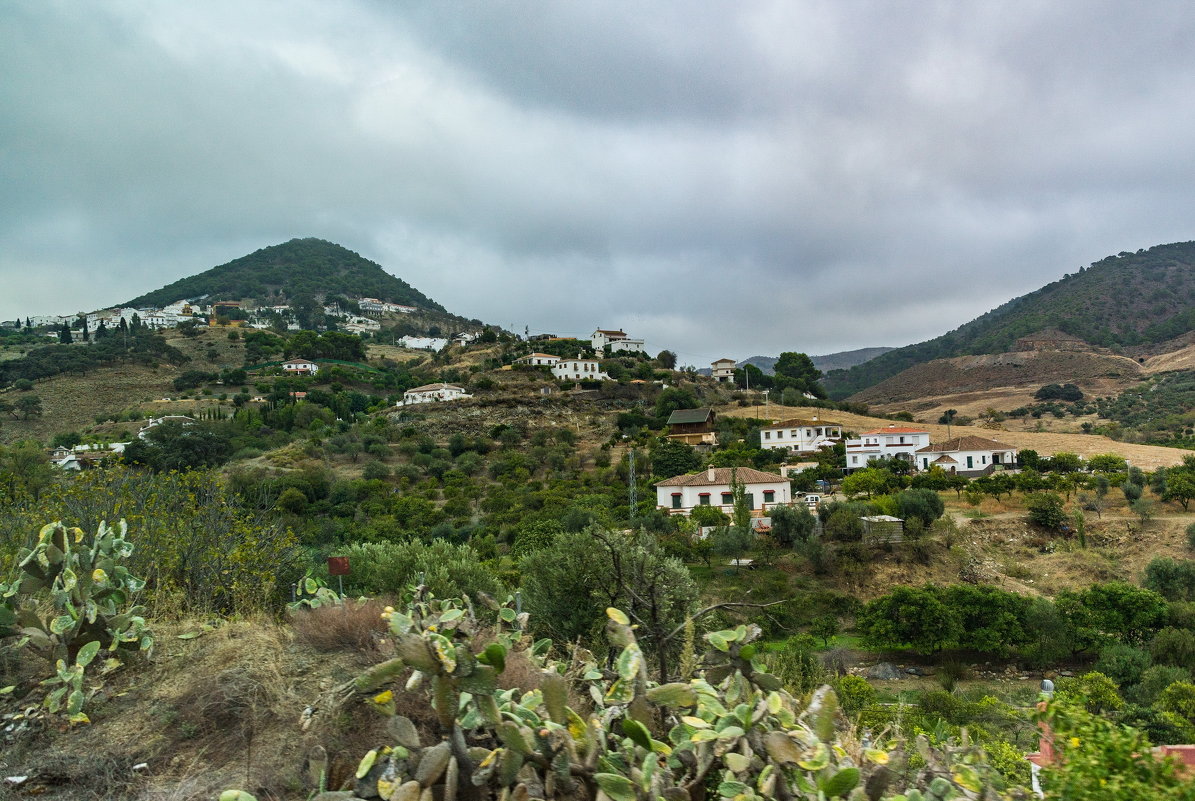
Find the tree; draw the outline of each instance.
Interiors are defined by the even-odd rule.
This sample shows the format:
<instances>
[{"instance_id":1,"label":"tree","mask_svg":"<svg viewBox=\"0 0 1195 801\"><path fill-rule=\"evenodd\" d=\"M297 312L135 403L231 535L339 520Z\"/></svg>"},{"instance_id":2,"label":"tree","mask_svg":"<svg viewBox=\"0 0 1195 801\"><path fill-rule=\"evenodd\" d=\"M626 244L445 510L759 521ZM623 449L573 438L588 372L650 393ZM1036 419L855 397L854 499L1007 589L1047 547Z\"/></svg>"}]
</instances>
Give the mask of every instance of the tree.
<instances>
[{"instance_id":1,"label":"tree","mask_svg":"<svg viewBox=\"0 0 1195 801\"><path fill-rule=\"evenodd\" d=\"M1032 493L1026 500L1025 505L1029 520L1034 523L1045 528L1056 531L1060 529L1067 519L1063 506L1063 499L1057 494L1052 492Z\"/></svg>"},{"instance_id":2,"label":"tree","mask_svg":"<svg viewBox=\"0 0 1195 801\"><path fill-rule=\"evenodd\" d=\"M813 621L809 632L814 636L822 639L824 646L829 647L829 641L839 633L840 629L840 624L838 618L832 615L822 615Z\"/></svg>"},{"instance_id":3,"label":"tree","mask_svg":"<svg viewBox=\"0 0 1195 801\"><path fill-rule=\"evenodd\" d=\"M697 586L681 561L665 555L652 535L615 533L593 525L584 532L561 535L547 548L527 556L520 563L524 604L538 630L562 643L590 635L608 607L620 608L636 623L643 648L656 658L658 672L666 682L670 670L675 669L680 649L679 635L698 598Z\"/></svg>"},{"instance_id":4,"label":"tree","mask_svg":"<svg viewBox=\"0 0 1195 801\"><path fill-rule=\"evenodd\" d=\"M800 504L793 506L778 506L772 509L770 515L771 519L772 535L781 545L788 547L794 547L807 541L813 536L816 530L817 520L805 505Z\"/></svg>"},{"instance_id":5,"label":"tree","mask_svg":"<svg viewBox=\"0 0 1195 801\"><path fill-rule=\"evenodd\" d=\"M807 392L819 398L825 398L825 391L818 382L822 375L821 371L816 368L809 356L803 353L791 352L782 352L774 366L774 386L779 389L793 388L803 392Z\"/></svg>"},{"instance_id":6,"label":"tree","mask_svg":"<svg viewBox=\"0 0 1195 801\"><path fill-rule=\"evenodd\" d=\"M1184 512L1188 511L1189 504L1192 498L1195 498L1195 476L1185 470L1172 470L1167 472L1166 488L1162 498L1168 501L1175 500L1182 506Z\"/></svg>"},{"instance_id":7,"label":"tree","mask_svg":"<svg viewBox=\"0 0 1195 801\"><path fill-rule=\"evenodd\" d=\"M874 494L883 494L892 480L891 474L876 468L863 468L852 473L845 477L842 483L842 492L849 497L865 494L869 499Z\"/></svg>"},{"instance_id":8,"label":"tree","mask_svg":"<svg viewBox=\"0 0 1195 801\"><path fill-rule=\"evenodd\" d=\"M701 467L701 457L693 447L681 441L662 438L656 441L651 453L652 474L658 478L665 479L691 472Z\"/></svg>"},{"instance_id":9,"label":"tree","mask_svg":"<svg viewBox=\"0 0 1195 801\"><path fill-rule=\"evenodd\" d=\"M922 653L935 653L955 643L962 632L961 624L955 612L942 602L931 586L921 588L902 586L866 605L860 617L859 626L867 643L877 647L910 647Z\"/></svg>"},{"instance_id":10,"label":"tree","mask_svg":"<svg viewBox=\"0 0 1195 801\"><path fill-rule=\"evenodd\" d=\"M0 446L0 498L14 499L23 494L28 494L36 501L40 498L41 492L51 485L54 479L54 469L42 449L35 442L20 442L6 449Z\"/></svg>"},{"instance_id":11,"label":"tree","mask_svg":"<svg viewBox=\"0 0 1195 801\"><path fill-rule=\"evenodd\" d=\"M667 419L676 409L685 409L696 408L698 403L697 398L688 390L671 387L662 391L656 401L655 412L656 418Z\"/></svg>"},{"instance_id":12,"label":"tree","mask_svg":"<svg viewBox=\"0 0 1195 801\"><path fill-rule=\"evenodd\" d=\"M69 326L65 323L63 323L60 328L58 334L60 343L65 344L72 344L72 334Z\"/></svg>"},{"instance_id":13,"label":"tree","mask_svg":"<svg viewBox=\"0 0 1195 801\"><path fill-rule=\"evenodd\" d=\"M714 554L737 561L747 553L752 545L753 535L750 530L735 525L718 527L709 536L712 550Z\"/></svg>"},{"instance_id":14,"label":"tree","mask_svg":"<svg viewBox=\"0 0 1195 801\"><path fill-rule=\"evenodd\" d=\"M43 413L41 398L36 395L27 394L18 398L14 405L17 410L22 414L24 419L27 420L34 416L40 417Z\"/></svg>"},{"instance_id":15,"label":"tree","mask_svg":"<svg viewBox=\"0 0 1195 801\"><path fill-rule=\"evenodd\" d=\"M194 423L187 421L167 421L149 429L143 438L134 439L124 450L124 460L131 464L143 464L156 471L181 470L219 465L227 461L232 452L231 438L226 428L217 424Z\"/></svg>"},{"instance_id":16,"label":"tree","mask_svg":"<svg viewBox=\"0 0 1195 801\"><path fill-rule=\"evenodd\" d=\"M671 370L676 368L677 360L677 354L670 350L663 350L657 355L656 359L662 368Z\"/></svg>"},{"instance_id":17,"label":"tree","mask_svg":"<svg viewBox=\"0 0 1195 801\"><path fill-rule=\"evenodd\" d=\"M899 510L900 517L906 520L918 518L926 528L944 514L944 504L937 492L929 489L914 489L905 490L899 493L895 497Z\"/></svg>"}]
</instances>

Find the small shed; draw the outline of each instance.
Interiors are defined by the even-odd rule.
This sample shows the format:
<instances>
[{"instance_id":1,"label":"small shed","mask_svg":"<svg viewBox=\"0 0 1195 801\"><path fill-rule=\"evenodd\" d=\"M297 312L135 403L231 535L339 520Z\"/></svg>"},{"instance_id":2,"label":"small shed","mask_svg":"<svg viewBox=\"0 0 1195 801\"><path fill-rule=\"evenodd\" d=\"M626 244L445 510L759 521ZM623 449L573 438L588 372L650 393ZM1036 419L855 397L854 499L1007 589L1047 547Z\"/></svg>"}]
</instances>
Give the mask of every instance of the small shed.
<instances>
[{"instance_id":1,"label":"small shed","mask_svg":"<svg viewBox=\"0 0 1195 801\"><path fill-rule=\"evenodd\" d=\"M864 544L898 543L903 542L903 520L890 515L873 515L860 518L864 528L863 535Z\"/></svg>"},{"instance_id":2,"label":"small shed","mask_svg":"<svg viewBox=\"0 0 1195 801\"><path fill-rule=\"evenodd\" d=\"M714 428L716 413L710 408L698 408L696 409L680 409L673 411L667 421L668 437L682 441L692 445L704 442L713 442L715 438Z\"/></svg>"}]
</instances>

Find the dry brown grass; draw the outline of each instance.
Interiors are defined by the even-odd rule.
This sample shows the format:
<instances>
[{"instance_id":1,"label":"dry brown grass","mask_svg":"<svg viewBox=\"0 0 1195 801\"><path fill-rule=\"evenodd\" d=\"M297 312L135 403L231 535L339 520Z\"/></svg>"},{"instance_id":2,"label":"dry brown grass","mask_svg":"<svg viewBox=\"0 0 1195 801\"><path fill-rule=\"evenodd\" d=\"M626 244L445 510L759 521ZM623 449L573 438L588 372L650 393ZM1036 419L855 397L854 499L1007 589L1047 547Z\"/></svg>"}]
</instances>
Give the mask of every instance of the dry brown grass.
<instances>
[{"instance_id":1,"label":"dry brown grass","mask_svg":"<svg viewBox=\"0 0 1195 801\"><path fill-rule=\"evenodd\" d=\"M386 625L381 616L386 604L380 599L371 599L362 601L347 599L343 604L309 609L305 608L297 610L290 615L290 623L297 637L319 651L324 652L351 650L366 652L376 652L386 632Z\"/></svg>"},{"instance_id":2,"label":"dry brown grass","mask_svg":"<svg viewBox=\"0 0 1195 801\"><path fill-rule=\"evenodd\" d=\"M1045 456L1061 452L1071 452L1086 457L1106 453L1118 453L1133 464L1147 470L1180 464L1187 451L1156 446L1123 443L1098 435L1013 431L995 431L972 426L947 426L934 423L905 424L885 419L811 407L788 407L771 404L767 406L729 406L716 408L717 413L724 416L770 418L776 420L792 417L811 417L816 415L823 420L841 423L847 430L859 432L881 428L890 425L913 425L930 432L932 441L939 442L951 437L973 435L995 440L1018 449L1032 449Z\"/></svg>"}]
</instances>

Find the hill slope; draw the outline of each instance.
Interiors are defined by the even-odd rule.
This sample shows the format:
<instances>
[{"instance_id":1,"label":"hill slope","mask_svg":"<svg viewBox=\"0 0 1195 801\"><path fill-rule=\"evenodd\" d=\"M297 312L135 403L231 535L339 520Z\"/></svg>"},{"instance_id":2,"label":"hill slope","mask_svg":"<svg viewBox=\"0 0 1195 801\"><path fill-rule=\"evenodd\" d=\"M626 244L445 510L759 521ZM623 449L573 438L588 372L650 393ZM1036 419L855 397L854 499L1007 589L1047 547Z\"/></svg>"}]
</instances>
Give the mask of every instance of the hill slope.
<instances>
[{"instance_id":1,"label":"hill slope","mask_svg":"<svg viewBox=\"0 0 1195 801\"><path fill-rule=\"evenodd\" d=\"M1017 339L1052 327L1101 347L1142 345L1167 341L1195 328L1195 241L1156 246L1147 250L1110 256L1025 296L1019 297L938 338L891 351L851 369L829 373L824 384L832 397L841 398L859 392L914 365L941 358L1013 351Z\"/></svg>"},{"instance_id":2,"label":"hill slope","mask_svg":"<svg viewBox=\"0 0 1195 801\"><path fill-rule=\"evenodd\" d=\"M314 238L304 238L265 248L193 276L178 280L160 289L135 298L122 305L136 307L164 305L178 300L208 296L210 300L273 299L279 296L289 300L301 295L367 297L444 312L443 307L400 279L388 273L379 265L337 244Z\"/></svg>"}]
</instances>

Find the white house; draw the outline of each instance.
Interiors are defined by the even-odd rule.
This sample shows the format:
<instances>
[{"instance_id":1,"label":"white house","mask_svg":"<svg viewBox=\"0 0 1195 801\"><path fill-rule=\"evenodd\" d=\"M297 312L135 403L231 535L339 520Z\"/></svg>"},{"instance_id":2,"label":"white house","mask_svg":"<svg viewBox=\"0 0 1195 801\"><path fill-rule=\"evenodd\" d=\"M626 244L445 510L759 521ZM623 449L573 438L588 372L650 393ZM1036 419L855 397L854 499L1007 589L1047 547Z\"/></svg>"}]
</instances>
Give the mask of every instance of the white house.
<instances>
[{"instance_id":1,"label":"white house","mask_svg":"<svg viewBox=\"0 0 1195 801\"><path fill-rule=\"evenodd\" d=\"M560 357L550 354L534 352L514 360L515 364L535 366L540 366L553 367L560 361Z\"/></svg>"},{"instance_id":2,"label":"white house","mask_svg":"<svg viewBox=\"0 0 1195 801\"><path fill-rule=\"evenodd\" d=\"M297 375L315 375L319 370L318 364L306 359L297 358L282 362L281 368L285 373Z\"/></svg>"},{"instance_id":3,"label":"white house","mask_svg":"<svg viewBox=\"0 0 1195 801\"><path fill-rule=\"evenodd\" d=\"M860 438L846 441L846 470L853 470L862 468L875 459L888 458L897 458L914 463L914 455L917 450L930 444L930 436L928 432L917 428L890 425L886 427L863 433Z\"/></svg>"},{"instance_id":4,"label":"white house","mask_svg":"<svg viewBox=\"0 0 1195 801\"><path fill-rule=\"evenodd\" d=\"M592 381L609 380L609 375L600 370L600 363L596 360L576 358L578 359L561 359L550 368L553 376L559 380L588 380Z\"/></svg>"},{"instance_id":5,"label":"white house","mask_svg":"<svg viewBox=\"0 0 1195 801\"><path fill-rule=\"evenodd\" d=\"M596 329L591 336L591 344L595 351L600 352L604 349L609 348L610 352L621 351L637 352L641 353L645 352L645 340L630 338L623 330L610 330Z\"/></svg>"},{"instance_id":6,"label":"white house","mask_svg":"<svg viewBox=\"0 0 1195 801\"><path fill-rule=\"evenodd\" d=\"M655 483L658 506L672 514L689 514L696 506L715 506L728 513L733 511L732 477L744 486L747 502L752 510L766 510L776 505L786 505L791 502L789 480L783 476L767 473L750 468L711 468L702 472L677 476Z\"/></svg>"},{"instance_id":7,"label":"white house","mask_svg":"<svg viewBox=\"0 0 1195 801\"><path fill-rule=\"evenodd\" d=\"M1014 447L978 436L971 435L952 439L942 443L932 443L916 451L916 467L921 470L927 470L935 464L949 473L956 473L966 476L975 476L990 473L998 467L1012 467L1016 465L1017 452Z\"/></svg>"},{"instance_id":8,"label":"white house","mask_svg":"<svg viewBox=\"0 0 1195 801\"><path fill-rule=\"evenodd\" d=\"M735 360L727 358L722 358L711 363L711 376L718 382L733 382L735 374L736 364Z\"/></svg>"},{"instance_id":9,"label":"white house","mask_svg":"<svg viewBox=\"0 0 1195 801\"><path fill-rule=\"evenodd\" d=\"M449 401L473 397L466 393L462 387L441 382L421 386L407 390L404 394L404 398L398 405L404 406L424 403Z\"/></svg>"},{"instance_id":10,"label":"white house","mask_svg":"<svg viewBox=\"0 0 1195 801\"><path fill-rule=\"evenodd\" d=\"M791 452L814 452L821 449L830 448L842 439L842 424L827 420L821 420L816 416L810 419L794 418L780 421L761 429L761 447L766 448L787 450Z\"/></svg>"}]
</instances>

